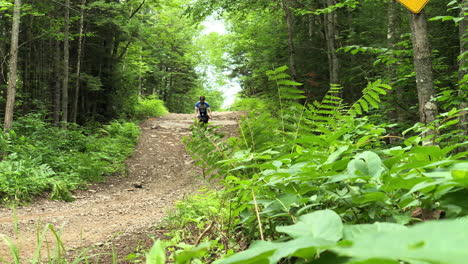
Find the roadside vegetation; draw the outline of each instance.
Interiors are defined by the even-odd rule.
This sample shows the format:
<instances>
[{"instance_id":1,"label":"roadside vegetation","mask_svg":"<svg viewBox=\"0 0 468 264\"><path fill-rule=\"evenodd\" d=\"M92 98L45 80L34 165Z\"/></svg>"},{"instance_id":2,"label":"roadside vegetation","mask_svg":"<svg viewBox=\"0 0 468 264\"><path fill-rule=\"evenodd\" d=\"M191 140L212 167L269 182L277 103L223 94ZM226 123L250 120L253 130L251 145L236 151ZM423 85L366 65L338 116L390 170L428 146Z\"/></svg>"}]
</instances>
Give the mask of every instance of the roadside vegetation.
<instances>
[{"instance_id":1,"label":"roadside vegetation","mask_svg":"<svg viewBox=\"0 0 468 264\"><path fill-rule=\"evenodd\" d=\"M456 109L440 114L437 120L428 125L416 124L398 136L389 133L394 125L380 122L380 116L376 112L382 97L392 89L378 81L368 84L359 100L350 105L344 103L338 96L342 87L333 86L322 100L302 107L296 100L304 97L298 83L290 81L285 73L286 67L267 72L269 79L277 83L277 96L260 102L271 107L280 105L275 112L263 113L251 107L241 124L239 137L226 140L213 127L206 129L194 125L191 137L187 139L187 148L212 179L219 181L225 187L217 192L209 192L180 203L177 217L172 222L177 224L171 240L156 243L151 254L164 258L164 247L171 253L169 259L178 263L186 263L187 259L193 258L195 263L399 263L464 263L467 256L464 249L468 242L464 237L468 222L465 197L467 193L468 162L466 162L466 139L456 125L461 112ZM428 129L436 130L439 136L425 135ZM437 144L424 144L433 141Z\"/></svg>"},{"instance_id":2,"label":"roadside vegetation","mask_svg":"<svg viewBox=\"0 0 468 264\"><path fill-rule=\"evenodd\" d=\"M32 201L35 197L47 195L52 199L72 201L73 197L70 191L80 188L86 188L87 183L104 181L106 176L118 173L125 174L124 160L132 154L137 142L140 131L137 122L121 121L113 121L105 125L95 122L91 122L86 126L71 125L66 129L51 124L45 121L41 114L31 114L19 118L9 132L0 134L2 157L0 163L0 198L3 204L14 204ZM160 116L168 113L161 100L154 99L140 99L135 108L134 116L138 118L146 118L150 116Z\"/></svg>"}]
</instances>

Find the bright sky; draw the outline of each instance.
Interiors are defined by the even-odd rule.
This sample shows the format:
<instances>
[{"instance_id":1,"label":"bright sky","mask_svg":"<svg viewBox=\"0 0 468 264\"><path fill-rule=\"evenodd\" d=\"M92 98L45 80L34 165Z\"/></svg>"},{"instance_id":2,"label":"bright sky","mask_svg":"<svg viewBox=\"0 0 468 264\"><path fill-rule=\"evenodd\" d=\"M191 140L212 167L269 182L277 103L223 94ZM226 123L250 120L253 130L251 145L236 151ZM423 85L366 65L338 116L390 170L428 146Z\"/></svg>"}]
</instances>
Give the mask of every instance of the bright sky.
<instances>
[{"instance_id":1,"label":"bright sky","mask_svg":"<svg viewBox=\"0 0 468 264\"><path fill-rule=\"evenodd\" d=\"M223 108L227 108L229 106L234 102L235 96L241 89L240 83L230 80L226 75L226 85L219 88L223 93L225 97ZM212 17L208 17L202 24L206 28L201 32L204 34L208 34L212 32L216 32L220 34L226 34L226 29L223 20L218 20Z\"/></svg>"},{"instance_id":2,"label":"bright sky","mask_svg":"<svg viewBox=\"0 0 468 264\"><path fill-rule=\"evenodd\" d=\"M212 32L216 32L220 34L222 34L226 33L226 29L223 21L221 20L217 20L212 17L208 17L202 24L205 28L202 33L204 34L208 34Z\"/></svg>"}]
</instances>

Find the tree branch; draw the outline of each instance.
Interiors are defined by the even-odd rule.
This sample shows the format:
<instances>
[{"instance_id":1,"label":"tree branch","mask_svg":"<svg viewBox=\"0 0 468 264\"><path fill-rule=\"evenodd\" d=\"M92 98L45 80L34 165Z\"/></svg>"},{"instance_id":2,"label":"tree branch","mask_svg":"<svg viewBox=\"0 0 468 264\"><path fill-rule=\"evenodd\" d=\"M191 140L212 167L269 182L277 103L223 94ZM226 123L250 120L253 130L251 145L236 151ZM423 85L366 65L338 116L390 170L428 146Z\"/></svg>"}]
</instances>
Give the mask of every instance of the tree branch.
<instances>
[{"instance_id":1,"label":"tree branch","mask_svg":"<svg viewBox=\"0 0 468 264\"><path fill-rule=\"evenodd\" d=\"M146 0L143 0L143 1L137 9L130 15L129 20L141 9L144 4L145 4Z\"/></svg>"}]
</instances>

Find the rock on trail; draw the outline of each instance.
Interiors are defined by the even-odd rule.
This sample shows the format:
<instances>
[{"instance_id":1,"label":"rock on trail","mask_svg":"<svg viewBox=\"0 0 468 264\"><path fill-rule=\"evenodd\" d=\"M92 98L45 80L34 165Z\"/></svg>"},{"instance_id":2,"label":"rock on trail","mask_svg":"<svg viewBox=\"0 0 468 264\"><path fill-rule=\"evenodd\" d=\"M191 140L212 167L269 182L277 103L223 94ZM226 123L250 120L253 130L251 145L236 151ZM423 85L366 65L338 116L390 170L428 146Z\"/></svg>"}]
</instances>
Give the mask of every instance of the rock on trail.
<instances>
[{"instance_id":1,"label":"rock on trail","mask_svg":"<svg viewBox=\"0 0 468 264\"><path fill-rule=\"evenodd\" d=\"M74 192L76 200L70 203L45 199L41 199L30 205L16 209L19 239L14 240L21 252L20 256L24 260L32 258L36 247L37 227L43 228L46 223L50 223L57 229L62 229L61 240L67 249L80 248L93 246L98 247L108 244L120 236L127 236L114 245L118 248L134 248L138 245L130 244L138 241L131 236L144 237L146 232L156 223L160 222L163 217L173 208L175 202L182 199L184 195L193 193L202 186L203 182L200 170L196 168L181 141L184 136L190 134L189 127L193 122L193 114L169 114L163 117L150 119L141 124L142 132L139 143L133 156L127 160L128 176L110 176L105 183L94 184L90 185L88 190L82 190ZM215 112L213 124L223 126L223 131L232 134L236 130L238 113L234 112ZM0 208L0 233L12 238L16 237L14 224L13 209ZM8 247L0 239L0 259L11 259ZM53 244L55 240L50 233L46 243Z\"/></svg>"}]
</instances>

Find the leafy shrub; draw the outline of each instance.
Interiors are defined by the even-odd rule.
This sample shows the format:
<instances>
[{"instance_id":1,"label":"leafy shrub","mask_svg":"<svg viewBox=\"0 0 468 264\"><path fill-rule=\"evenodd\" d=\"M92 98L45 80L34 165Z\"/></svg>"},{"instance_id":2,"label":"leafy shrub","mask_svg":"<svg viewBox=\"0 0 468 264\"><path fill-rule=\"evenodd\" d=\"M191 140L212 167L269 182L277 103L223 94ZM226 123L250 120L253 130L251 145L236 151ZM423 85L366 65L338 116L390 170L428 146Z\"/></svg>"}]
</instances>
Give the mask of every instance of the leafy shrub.
<instances>
[{"instance_id":1,"label":"leafy shrub","mask_svg":"<svg viewBox=\"0 0 468 264\"><path fill-rule=\"evenodd\" d=\"M386 135L387 125L371 123L370 118L361 116L372 109L379 107L380 97L390 88L378 81L369 84L363 91L363 95L354 105L346 106L338 95L342 87L333 86L321 102L315 102L304 108L291 101L302 93L293 87L297 83L280 80L287 78L282 69L269 72L269 77L278 83L278 100L282 101L276 114L248 115L241 126L241 140L224 141L208 129L201 132L196 129L186 148L198 159L205 161L202 165L219 174L233 206L232 216L239 219L238 226L246 236L246 240L270 240L253 243L250 249L223 260L218 263L276 263L280 261L287 263L309 263L318 257L317 263L396 263L403 261L410 263L462 263L466 257L462 254L444 259L437 257L449 254L438 242L451 237L442 237L445 231L459 241L461 246L453 245L457 252L467 243L466 238L462 239L449 226L456 223L457 227L466 230L466 222L423 224L409 229L418 231L405 231L390 233L423 220L440 218L442 211L449 219L468 215L466 200L468 172L467 152L456 153L455 149L466 144L466 137L447 137L442 134L435 139L440 145L423 145L427 140L425 134L428 129L459 134L452 126L456 125L457 110L441 114L440 119L426 126L419 124L404 133L396 145L388 145L385 140L396 136ZM401 245L380 243L373 246L372 241L379 236L380 226L396 228L382 235L392 241L405 241ZM438 237L425 236L430 228L439 229ZM413 254L408 248L419 251ZM418 216L417 211L427 212ZM379 222L384 224L366 225ZM343 227L344 222L351 228ZM203 152L199 148L210 149Z\"/></svg>"},{"instance_id":2,"label":"leafy shrub","mask_svg":"<svg viewBox=\"0 0 468 264\"><path fill-rule=\"evenodd\" d=\"M110 137L115 138L119 137L126 138L132 141L133 141L138 138L139 134L140 136L140 131L138 126L137 126L133 123L128 122L122 123L115 121L114 121L107 125L104 126L102 131L108 134Z\"/></svg>"},{"instance_id":3,"label":"leafy shrub","mask_svg":"<svg viewBox=\"0 0 468 264\"><path fill-rule=\"evenodd\" d=\"M258 98L236 98L234 102L229 109L231 111L244 111L261 113L271 111L269 110L266 103Z\"/></svg>"},{"instance_id":4,"label":"leafy shrub","mask_svg":"<svg viewBox=\"0 0 468 264\"><path fill-rule=\"evenodd\" d=\"M171 239L163 241L156 241L155 245L147 255L147 260L159 256L165 255L165 249L172 253L169 256L169 260L182 264L193 259L194 263L209 263L216 256L221 256L225 254L240 250L240 242L241 238L238 231L234 229L238 224L237 219L230 217L231 205L226 197L224 192L215 191L210 188L205 188L200 190L199 194L187 197L183 200L178 202L175 209L166 218L163 224L165 229L170 230L166 235ZM209 249L213 249L208 257L206 254ZM193 246L186 242L194 244Z\"/></svg>"},{"instance_id":5,"label":"leafy shrub","mask_svg":"<svg viewBox=\"0 0 468 264\"><path fill-rule=\"evenodd\" d=\"M145 99L140 99L135 107L134 117L135 117L139 119L144 119L150 117L155 117L162 116L168 113L168 109L164 106L164 102L154 97L149 97Z\"/></svg>"},{"instance_id":6,"label":"leafy shrub","mask_svg":"<svg viewBox=\"0 0 468 264\"><path fill-rule=\"evenodd\" d=\"M0 197L14 198L16 200L29 200L31 196L40 193L49 188L51 181L51 177L55 175L55 172L46 164L38 164L33 160L18 160L17 155L10 155L8 158L0 162Z\"/></svg>"},{"instance_id":7,"label":"leafy shrub","mask_svg":"<svg viewBox=\"0 0 468 264\"><path fill-rule=\"evenodd\" d=\"M100 129L91 129L73 126L66 130L58 128L40 120L41 115L33 114L21 118L14 123L13 129L7 134L1 134L0 140L4 157L0 164L0 199L19 201L30 200L35 196L50 192L53 199L72 200L70 191L89 181L102 181L104 177L123 170L124 166L124 160L132 153L139 134L139 127L133 123L126 123L112 122Z\"/></svg>"}]
</instances>

